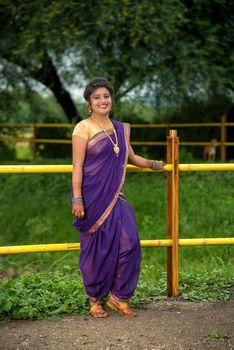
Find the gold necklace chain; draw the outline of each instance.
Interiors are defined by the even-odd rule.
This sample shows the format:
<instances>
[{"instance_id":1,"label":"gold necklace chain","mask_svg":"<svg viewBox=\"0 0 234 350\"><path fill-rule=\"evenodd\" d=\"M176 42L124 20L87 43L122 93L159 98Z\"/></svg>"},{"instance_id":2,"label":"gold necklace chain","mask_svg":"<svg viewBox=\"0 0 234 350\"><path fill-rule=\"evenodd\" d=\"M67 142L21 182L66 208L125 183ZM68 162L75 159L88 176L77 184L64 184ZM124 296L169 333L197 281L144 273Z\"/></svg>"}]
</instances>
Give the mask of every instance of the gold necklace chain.
<instances>
[{"instance_id":1,"label":"gold necklace chain","mask_svg":"<svg viewBox=\"0 0 234 350\"><path fill-rule=\"evenodd\" d=\"M92 118L97 124L100 128L106 135L109 139L113 145L113 149L117 157L118 157L120 149L119 150L118 143L118 139L117 134L112 122L109 120L110 124L111 122L111 127L113 131L116 141L115 143L107 132L101 125L96 118L95 119L93 115L91 116Z\"/></svg>"}]
</instances>

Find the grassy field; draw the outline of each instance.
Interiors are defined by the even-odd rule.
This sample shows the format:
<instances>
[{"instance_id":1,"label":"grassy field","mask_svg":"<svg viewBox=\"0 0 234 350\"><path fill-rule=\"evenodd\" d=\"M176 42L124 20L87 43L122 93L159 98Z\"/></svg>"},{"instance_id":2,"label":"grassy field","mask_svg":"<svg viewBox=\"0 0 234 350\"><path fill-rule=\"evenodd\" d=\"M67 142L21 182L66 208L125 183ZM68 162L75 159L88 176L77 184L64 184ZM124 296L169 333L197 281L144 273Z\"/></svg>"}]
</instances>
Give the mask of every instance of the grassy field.
<instances>
[{"instance_id":1,"label":"grassy field","mask_svg":"<svg viewBox=\"0 0 234 350\"><path fill-rule=\"evenodd\" d=\"M70 207L71 174L6 174L0 176L0 191L1 209L0 213L1 231L1 246L10 245L73 242L80 240L72 224L73 220ZM1 274L5 275L9 269L21 273L21 278L1 281L4 286L5 293L0 295L0 306L13 298L5 307L1 315L19 318L51 316L64 312L74 312L75 308L81 312L87 310L87 302L77 267L78 252L67 253L43 253L2 256L0 262ZM179 238L214 237L234 237L234 172L214 172L212 173L184 173L180 175ZM179 249L180 279L180 291L185 299L224 299L230 296L234 282L233 246L221 246L219 247L184 247ZM166 237L166 174L152 173L145 174L127 174L124 192L128 200L134 209L141 239L162 239ZM142 272L140 281L134 301L135 305L139 305L149 299L153 295L166 295L166 248L143 248ZM55 304L48 309L46 290L55 288L51 301ZM43 300L40 307L34 305L39 294ZM33 301L23 306L19 302L23 299ZM66 299L67 288L70 289L69 301L60 301ZM57 306L57 298L63 305ZM16 301L16 294L21 296ZM64 285L68 286L63 290Z\"/></svg>"}]
</instances>

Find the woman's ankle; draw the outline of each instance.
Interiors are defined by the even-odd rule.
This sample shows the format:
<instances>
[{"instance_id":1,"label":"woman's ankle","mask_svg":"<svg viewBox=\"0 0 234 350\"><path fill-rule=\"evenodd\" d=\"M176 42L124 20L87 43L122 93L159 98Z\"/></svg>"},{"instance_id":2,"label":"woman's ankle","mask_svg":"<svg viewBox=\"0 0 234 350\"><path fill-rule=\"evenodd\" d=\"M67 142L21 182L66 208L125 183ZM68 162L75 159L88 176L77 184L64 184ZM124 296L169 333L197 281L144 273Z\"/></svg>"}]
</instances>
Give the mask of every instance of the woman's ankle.
<instances>
[{"instance_id":1,"label":"woman's ankle","mask_svg":"<svg viewBox=\"0 0 234 350\"><path fill-rule=\"evenodd\" d=\"M96 297L89 297L89 302L91 307L92 306L100 302L100 299Z\"/></svg>"},{"instance_id":2,"label":"woman's ankle","mask_svg":"<svg viewBox=\"0 0 234 350\"><path fill-rule=\"evenodd\" d=\"M130 303L130 299L127 299L121 298L112 293L110 293L109 296L109 298L113 299L118 302L122 303L126 303L128 304Z\"/></svg>"}]
</instances>

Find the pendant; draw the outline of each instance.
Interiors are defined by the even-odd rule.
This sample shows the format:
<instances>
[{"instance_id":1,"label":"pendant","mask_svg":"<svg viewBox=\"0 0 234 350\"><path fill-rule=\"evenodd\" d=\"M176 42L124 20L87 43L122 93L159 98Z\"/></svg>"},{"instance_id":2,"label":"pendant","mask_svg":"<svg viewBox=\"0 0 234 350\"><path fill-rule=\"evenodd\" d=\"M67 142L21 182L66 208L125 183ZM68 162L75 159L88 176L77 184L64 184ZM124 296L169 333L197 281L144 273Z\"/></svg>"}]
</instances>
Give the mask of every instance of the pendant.
<instances>
[{"instance_id":1,"label":"pendant","mask_svg":"<svg viewBox=\"0 0 234 350\"><path fill-rule=\"evenodd\" d=\"M117 158L119 153L119 148L116 144L114 147L114 153L115 151Z\"/></svg>"}]
</instances>

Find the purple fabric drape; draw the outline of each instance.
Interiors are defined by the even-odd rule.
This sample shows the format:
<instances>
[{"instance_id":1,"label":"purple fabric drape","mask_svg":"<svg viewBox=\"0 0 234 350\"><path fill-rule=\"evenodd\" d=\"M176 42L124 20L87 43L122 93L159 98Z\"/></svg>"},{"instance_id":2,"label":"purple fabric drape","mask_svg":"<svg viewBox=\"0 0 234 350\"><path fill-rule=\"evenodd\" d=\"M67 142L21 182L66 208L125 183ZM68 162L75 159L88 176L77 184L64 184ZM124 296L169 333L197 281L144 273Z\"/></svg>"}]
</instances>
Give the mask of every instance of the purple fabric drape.
<instances>
[{"instance_id":1,"label":"purple fabric drape","mask_svg":"<svg viewBox=\"0 0 234 350\"><path fill-rule=\"evenodd\" d=\"M85 217L81 220L75 219L74 224L79 230L88 234L96 231L108 216L116 201L123 185L125 176L128 153L127 143L129 140L129 125L117 121L113 121L114 126L118 137L118 142L120 150L118 158L114 153L112 144L105 134L101 131L99 134L95 135L93 139L89 140L86 156L83 169L83 176L82 193L85 210ZM110 133L110 137L115 141L114 135Z\"/></svg>"},{"instance_id":2,"label":"purple fabric drape","mask_svg":"<svg viewBox=\"0 0 234 350\"><path fill-rule=\"evenodd\" d=\"M96 135L88 143L87 151L83 169L83 175L82 192L85 210L85 218L81 220L75 219L74 226L80 231L80 240L81 246L79 264L82 274L85 288L89 296L101 298L105 296L111 291L119 298L128 299L133 295L139 278L141 254L140 243L134 215L132 209L126 200L124 196L120 193L124 182L128 155L129 129L129 125L114 121L113 122L118 138L118 143L120 150L119 157L114 153L113 146L108 137L102 132ZM115 140L114 135L110 134L114 142Z\"/></svg>"},{"instance_id":3,"label":"purple fabric drape","mask_svg":"<svg viewBox=\"0 0 234 350\"><path fill-rule=\"evenodd\" d=\"M79 264L87 294L91 297L95 297L100 299L108 295L110 291L119 298L124 299L129 299L133 296L140 274L141 248L134 215L132 209L122 195L121 195L107 219L97 231L91 235L80 235L80 240L81 246Z\"/></svg>"}]
</instances>

